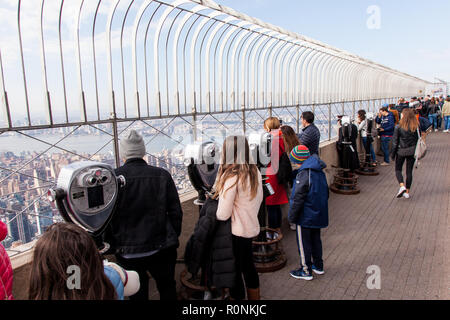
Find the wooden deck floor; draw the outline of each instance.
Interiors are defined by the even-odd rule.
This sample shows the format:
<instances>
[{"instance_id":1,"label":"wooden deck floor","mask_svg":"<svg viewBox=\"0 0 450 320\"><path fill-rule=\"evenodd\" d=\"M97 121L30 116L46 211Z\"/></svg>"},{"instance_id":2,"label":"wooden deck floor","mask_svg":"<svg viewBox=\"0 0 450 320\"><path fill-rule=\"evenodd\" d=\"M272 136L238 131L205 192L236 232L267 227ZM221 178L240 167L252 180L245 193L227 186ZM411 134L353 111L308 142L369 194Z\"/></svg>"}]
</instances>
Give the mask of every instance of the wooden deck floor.
<instances>
[{"instance_id":1,"label":"wooden deck floor","mask_svg":"<svg viewBox=\"0 0 450 320\"><path fill-rule=\"evenodd\" d=\"M427 140L429 151L419 168L414 171L414 179L410 199L396 199L398 187L394 172L394 165L379 168L380 175L373 177L361 177L359 185L362 191L359 195L349 196L330 194L329 206L330 210L330 226L322 232L324 252L325 275L315 276L313 281L297 280L289 276L289 271L298 267L299 260L294 231L289 230L285 217L283 224L284 239L283 244L288 260L287 266L281 270L270 274L260 274L261 290L262 299L281 299L294 300L317 299L369 299L450 299L450 233L449 223L450 201L450 133L431 133ZM184 204L185 215L179 256L182 256L185 242L192 232L198 214L195 207L190 204ZM381 272L381 289L368 290L366 283L369 276L366 272L368 267L373 265L378 266ZM184 265L177 265L177 275L183 269ZM156 300L158 295L155 291Z\"/></svg>"}]
</instances>

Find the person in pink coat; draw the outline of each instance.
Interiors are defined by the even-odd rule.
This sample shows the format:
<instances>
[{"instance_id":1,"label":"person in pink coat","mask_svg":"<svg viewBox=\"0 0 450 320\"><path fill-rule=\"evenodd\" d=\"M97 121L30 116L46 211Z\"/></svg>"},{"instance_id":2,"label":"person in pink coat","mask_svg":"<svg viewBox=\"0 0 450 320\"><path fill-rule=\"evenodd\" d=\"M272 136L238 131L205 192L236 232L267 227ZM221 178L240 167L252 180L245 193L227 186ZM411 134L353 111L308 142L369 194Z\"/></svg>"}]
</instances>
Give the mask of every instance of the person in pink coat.
<instances>
[{"instance_id":1,"label":"person in pink coat","mask_svg":"<svg viewBox=\"0 0 450 320\"><path fill-rule=\"evenodd\" d=\"M0 300L12 300L13 298L12 292L13 280L13 272L10 260L8 255L5 249L0 242ZM6 238L7 234L7 227L4 223L0 221L0 241L2 241Z\"/></svg>"}]
</instances>

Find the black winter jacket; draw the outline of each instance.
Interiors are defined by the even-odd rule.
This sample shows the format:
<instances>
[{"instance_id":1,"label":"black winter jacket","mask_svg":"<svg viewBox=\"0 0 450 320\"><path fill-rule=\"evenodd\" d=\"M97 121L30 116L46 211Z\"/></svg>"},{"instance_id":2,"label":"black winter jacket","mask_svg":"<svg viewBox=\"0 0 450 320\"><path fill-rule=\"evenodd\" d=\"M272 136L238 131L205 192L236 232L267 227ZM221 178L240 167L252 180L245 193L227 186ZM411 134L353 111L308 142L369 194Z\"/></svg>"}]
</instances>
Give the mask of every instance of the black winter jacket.
<instances>
[{"instance_id":1,"label":"black winter jacket","mask_svg":"<svg viewBox=\"0 0 450 320\"><path fill-rule=\"evenodd\" d=\"M302 130L302 132L297 135L299 139L302 143L304 145L309 149L311 155L316 154L318 155L319 153L320 135L320 131L314 123L313 123L308 126Z\"/></svg>"},{"instance_id":2,"label":"black winter jacket","mask_svg":"<svg viewBox=\"0 0 450 320\"><path fill-rule=\"evenodd\" d=\"M392 141L391 158L395 159L397 155L404 156L413 156L415 153L415 151L419 137L418 131L413 132L404 130L398 126L396 126L393 137Z\"/></svg>"},{"instance_id":3,"label":"black winter jacket","mask_svg":"<svg viewBox=\"0 0 450 320\"><path fill-rule=\"evenodd\" d=\"M218 204L218 200L207 199L200 213L200 217L196 225L193 233L186 246L184 257L185 263L189 272L193 275L197 275L199 269L202 269L202 279L207 281L204 285L209 287L224 288L232 288L235 284L235 261L232 244L231 219L224 221L220 221L216 219L216 215Z\"/></svg>"},{"instance_id":4,"label":"black winter jacket","mask_svg":"<svg viewBox=\"0 0 450 320\"><path fill-rule=\"evenodd\" d=\"M115 170L116 175L123 175L126 180L126 184L120 195L116 211L105 233L105 240L110 243L117 255L145 253L179 246L178 238L181 232L182 220L182 210L177 190L171 175L166 170L148 165L143 159L130 159L122 166Z\"/></svg>"}]
</instances>

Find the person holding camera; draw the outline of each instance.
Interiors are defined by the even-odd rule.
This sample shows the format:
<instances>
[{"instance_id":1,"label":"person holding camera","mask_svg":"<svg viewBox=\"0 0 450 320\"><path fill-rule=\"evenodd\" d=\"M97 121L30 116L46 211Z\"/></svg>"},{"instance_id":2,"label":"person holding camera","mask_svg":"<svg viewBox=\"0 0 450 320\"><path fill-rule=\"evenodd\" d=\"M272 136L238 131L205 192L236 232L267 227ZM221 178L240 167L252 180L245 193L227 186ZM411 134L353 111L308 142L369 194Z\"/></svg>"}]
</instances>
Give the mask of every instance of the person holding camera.
<instances>
[{"instance_id":1,"label":"person holding camera","mask_svg":"<svg viewBox=\"0 0 450 320\"><path fill-rule=\"evenodd\" d=\"M380 125L378 129L378 135L380 136L381 144L381 149L384 155L384 162L379 165L386 166L390 165L389 153L389 145L392 139L394 131L395 124L395 120L394 116L388 109L388 105L384 104L380 110L376 118L376 123Z\"/></svg>"}]
</instances>

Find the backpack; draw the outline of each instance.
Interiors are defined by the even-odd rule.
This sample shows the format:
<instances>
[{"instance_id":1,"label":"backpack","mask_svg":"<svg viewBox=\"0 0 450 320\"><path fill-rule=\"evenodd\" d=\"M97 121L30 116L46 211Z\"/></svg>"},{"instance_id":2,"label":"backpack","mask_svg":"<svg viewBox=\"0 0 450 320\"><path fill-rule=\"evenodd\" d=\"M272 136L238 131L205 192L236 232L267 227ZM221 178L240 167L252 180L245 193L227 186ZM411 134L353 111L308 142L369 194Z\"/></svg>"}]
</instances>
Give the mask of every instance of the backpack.
<instances>
[{"instance_id":1,"label":"backpack","mask_svg":"<svg viewBox=\"0 0 450 320\"><path fill-rule=\"evenodd\" d=\"M292 184L292 166L290 161L286 153L287 152L282 152L281 155L279 162L279 166L278 171L276 175L277 177L278 183L286 186Z\"/></svg>"}]
</instances>

